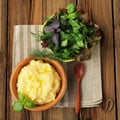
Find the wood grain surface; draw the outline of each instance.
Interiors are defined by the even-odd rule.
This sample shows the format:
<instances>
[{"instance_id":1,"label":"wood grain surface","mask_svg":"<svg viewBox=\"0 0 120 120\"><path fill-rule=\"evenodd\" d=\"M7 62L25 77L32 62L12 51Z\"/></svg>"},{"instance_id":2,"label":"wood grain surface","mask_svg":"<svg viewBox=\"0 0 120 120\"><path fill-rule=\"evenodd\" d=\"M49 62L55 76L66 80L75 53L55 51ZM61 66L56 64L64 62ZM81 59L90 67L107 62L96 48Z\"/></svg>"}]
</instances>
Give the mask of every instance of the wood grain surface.
<instances>
[{"instance_id":1,"label":"wood grain surface","mask_svg":"<svg viewBox=\"0 0 120 120\"><path fill-rule=\"evenodd\" d=\"M78 0L78 4L82 4L83 9L87 12L89 13L89 15L93 21L97 24L99 24L101 29L102 29L103 33L103 39L101 42L101 51L102 69L102 74L103 92L103 97L104 102L109 98L113 100L115 105L115 91L114 68L114 53L113 38L113 34L112 17L112 4L110 0L92 0L86 1L88 0L82 1L84 0ZM106 114L104 111L99 111L101 110L97 108L95 109L91 109L87 111L88 110L83 110L82 114L86 113L83 116L84 119L86 115L86 120L87 118L91 118L94 120L114 120L116 119L116 115L115 106L114 107L110 112ZM87 113L89 114L86 114Z\"/></svg>"},{"instance_id":2,"label":"wood grain surface","mask_svg":"<svg viewBox=\"0 0 120 120\"><path fill-rule=\"evenodd\" d=\"M12 63L12 43L13 39L14 25L19 24L30 24L30 12L31 8L29 0L9 0L8 3L8 48L7 46L8 52L7 57L8 59L7 64L8 62L7 73L7 82L8 80L7 85L7 112L6 119L9 120L29 120L29 112L25 110L24 111L20 113L14 112L11 104L11 96L9 90L9 81L11 73Z\"/></svg>"},{"instance_id":3,"label":"wood grain surface","mask_svg":"<svg viewBox=\"0 0 120 120\"><path fill-rule=\"evenodd\" d=\"M5 118L6 113L5 112L6 109L5 108L6 98L5 100L6 94L6 80L7 76L6 76L7 58L6 59L7 51L6 49L7 45L7 23L6 25L7 21L7 0L3 0L5 1L0 1L0 120L4 120Z\"/></svg>"},{"instance_id":4,"label":"wood grain surface","mask_svg":"<svg viewBox=\"0 0 120 120\"><path fill-rule=\"evenodd\" d=\"M117 96L116 100L117 104L116 102L116 109L117 113L116 118L119 120L120 120L120 36L119 38L120 32L120 1L118 0L114 0L113 3L113 7L114 21L114 29L113 27L114 33L114 39L115 47L114 45L115 49L115 66L116 70L115 68L116 76L116 98Z\"/></svg>"},{"instance_id":5,"label":"wood grain surface","mask_svg":"<svg viewBox=\"0 0 120 120\"><path fill-rule=\"evenodd\" d=\"M120 92L119 88L120 82L119 80L120 76L119 71L120 73L120 58L119 54L120 48L120 36L119 38L120 30L120 5L119 0L56 0L0 0L0 86L0 120L120 120ZM23 112L17 113L13 111L11 103L11 96L9 90L9 81L11 73L12 57L12 45L13 37L14 25L19 24L40 24L44 21L46 17L48 17L59 10L59 8L67 6L70 2L74 2L76 4L81 6L85 11L89 13L90 18L96 23L99 24L103 32L103 39L101 43L101 52L102 72L103 94L104 102L109 98L114 101L114 106L112 110L106 113L99 108L82 109L79 115L75 114L75 109L61 109L55 108L42 112L31 112L24 110Z\"/></svg>"}]
</instances>

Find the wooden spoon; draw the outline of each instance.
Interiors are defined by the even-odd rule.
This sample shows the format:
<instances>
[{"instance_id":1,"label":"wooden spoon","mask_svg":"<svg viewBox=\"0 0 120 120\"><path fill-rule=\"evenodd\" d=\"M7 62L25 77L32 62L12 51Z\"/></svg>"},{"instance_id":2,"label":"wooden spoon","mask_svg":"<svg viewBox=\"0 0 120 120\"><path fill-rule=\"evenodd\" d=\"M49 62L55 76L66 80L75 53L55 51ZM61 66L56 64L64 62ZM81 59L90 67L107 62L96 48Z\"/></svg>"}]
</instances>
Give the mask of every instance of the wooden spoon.
<instances>
[{"instance_id":1,"label":"wooden spoon","mask_svg":"<svg viewBox=\"0 0 120 120\"><path fill-rule=\"evenodd\" d=\"M80 110L80 84L85 72L84 67L84 66L81 62L77 62L74 67L74 72L77 82L77 86L78 86L77 90L76 103L76 112L77 114Z\"/></svg>"}]
</instances>

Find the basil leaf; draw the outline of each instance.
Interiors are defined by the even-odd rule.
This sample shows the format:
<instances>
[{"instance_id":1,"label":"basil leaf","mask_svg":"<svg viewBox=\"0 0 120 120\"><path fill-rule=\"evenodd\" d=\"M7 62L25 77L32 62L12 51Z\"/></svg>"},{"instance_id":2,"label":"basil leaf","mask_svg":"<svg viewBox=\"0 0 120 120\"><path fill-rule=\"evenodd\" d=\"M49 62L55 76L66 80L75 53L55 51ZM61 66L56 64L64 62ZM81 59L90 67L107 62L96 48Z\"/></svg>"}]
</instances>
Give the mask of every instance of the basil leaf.
<instances>
[{"instance_id":1,"label":"basil leaf","mask_svg":"<svg viewBox=\"0 0 120 120\"><path fill-rule=\"evenodd\" d=\"M22 104L27 107L30 108L32 108L36 106L34 105L36 104L32 103L33 102L29 100L19 92L18 93L18 97L21 103Z\"/></svg>"},{"instance_id":2,"label":"basil leaf","mask_svg":"<svg viewBox=\"0 0 120 120\"><path fill-rule=\"evenodd\" d=\"M35 103L34 105L30 100L26 100L25 106L29 108L31 108L35 107Z\"/></svg>"},{"instance_id":3,"label":"basil leaf","mask_svg":"<svg viewBox=\"0 0 120 120\"><path fill-rule=\"evenodd\" d=\"M18 93L18 98L21 103L25 98L19 91Z\"/></svg>"},{"instance_id":4,"label":"basil leaf","mask_svg":"<svg viewBox=\"0 0 120 120\"><path fill-rule=\"evenodd\" d=\"M13 107L14 111L18 112L22 111L24 107L20 101L16 101L15 103L14 101Z\"/></svg>"}]
</instances>

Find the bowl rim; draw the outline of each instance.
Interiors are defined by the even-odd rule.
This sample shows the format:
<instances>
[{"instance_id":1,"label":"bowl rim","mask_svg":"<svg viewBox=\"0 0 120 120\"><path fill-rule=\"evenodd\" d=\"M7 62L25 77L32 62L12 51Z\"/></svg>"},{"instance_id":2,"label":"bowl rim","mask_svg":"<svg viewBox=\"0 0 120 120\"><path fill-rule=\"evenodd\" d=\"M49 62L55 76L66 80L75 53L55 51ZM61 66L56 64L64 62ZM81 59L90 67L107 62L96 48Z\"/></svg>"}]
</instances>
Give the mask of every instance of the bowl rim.
<instances>
[{"instance_id":1,"label":"bowl rim","mask_svg":"<svg viewBox=\"0 0 120 120\"><path fill-rule=\"evenodd\" d=\"M41 105L39 105L33 108L29 108L25 107L24 108L31 111L41 111L49 109L58 103L63 97L65 93L67 86L67 75L65 71L65 70L61 64L61 63L56 60L47 58L35 58L30 57L26 58L22 60L17 64L12 73L10 79L10 91L13 98L17 101L18 101L18 95L16 85L17 81L17 77L23 67L30 63L31 60L42 60L49 63L50 64L55 68L61 78L61 87L59 93L58 93L56 98L55 99L55 100L45 104Z\"/></svg>"}]
</instances>

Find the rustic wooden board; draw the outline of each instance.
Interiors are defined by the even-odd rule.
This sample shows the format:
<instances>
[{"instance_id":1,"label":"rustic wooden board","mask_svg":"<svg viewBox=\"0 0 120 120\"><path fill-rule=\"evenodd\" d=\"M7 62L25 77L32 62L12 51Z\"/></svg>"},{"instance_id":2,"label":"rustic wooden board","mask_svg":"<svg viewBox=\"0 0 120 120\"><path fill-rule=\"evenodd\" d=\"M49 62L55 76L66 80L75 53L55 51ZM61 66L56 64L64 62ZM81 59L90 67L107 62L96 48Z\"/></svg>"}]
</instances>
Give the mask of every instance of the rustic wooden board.
<instances>
[{"instance_id":1,"label":"rustic wooden board","mask_svg":"<svg viewBox=\"0 0 120 120\"><path fill-rule=\"evenodd\" d=\"M9 92L9 80L11 72L12 58L12 50L13 30L13 26L16 24L41 24L42 20L41 18L43 17L43 20L47 17L56 12L60 8L67 5L70 2L81 4L82 8L83 8L87 11L89 11L89 14L94 21L101 26L102 29L104 33L104 42L103 40L101 44L102 60L102 67L103 85L103 89L104 99L110 98L113 99L115 104L116 104L115 100L115 96L114 69L114 52L112 18L112 5L111 0L78 0L76 3L76 0L21 0L8 0L8 41L7 43L6 37L7 23L5 23L7 19L6 20L7 6L7 0L1 0L0 3L0 14L4 12L4 16L0 17L1 20L0 23L0 72L2 76L0 76L1 83L0 94L0 106L0 120L5 120L5 116L7 120L42 120L77 120L78 118L77 113L76 115L74 109L53 109L43 112L43 114L40 112L32 112L24 111L21 113L15 113L12 108L11 103L11 96ZM114 17L115 35L115 46L116 46L115 50L116 54L115 53L116 61L116 84L118 113L118 119L120 119L120 106L119 102L120 98L119 85L119 73L120 69L119 60L120 60L119 53L119 46L120 42L119 37L119 20L120 22L119 15L119 6L120 8L119 0L114 0L114 9L115 13ZM86 109L82 109L80 116L83 120L116 120L115 111L115 105L111 112L107 113L104 112L97 108ZM6 76L6 72L5 70L7 66L7 95L3 94L5 93ZM7 99L6 106L6 115L5 112L5 95ZM8 48L6 45L8 42ZM6 56L6 52L7 54L7 59Z\"/></svg>"},{"instance_id":2,"label":"rustic wooden board","mask_svg":"<svg viewBox=\"0 0 120 120\"><path fill-rule=\"evenodd\" d=\"M112 18L112 4L110 0L83 0L78 0L78 4L79 4L83 5L81 7L87 12L88 10L89 15L91 18L95 23L99 24L104 34L103 42L102 40L101 43L101 52L102 66L103 88L103 92L104 100L111 98L114 102L115 105L115 96L114 72L114 52L113 39L113 35ZM116 120L116 114L115 116L116 111L115 110L115 106L113 108L111 112L106 113L97 108L95 109L87 109L82 111L82 118L85 119L89 119L87 118L94 120Z\"/></svg>"},{"instance_id":3,"label":"rustic wooden board","mask_svg":"<svg viewBox=\"0 0 120 120\"><path fill-rule=\"evenodd\" d=\"M7 33L6 35L7 31L7 0L3 0L5 1L0 1L0 120L4 120L6 115L5 110L5 106L6 98L5 100L6 94L5 96L6 92L6 77L7 79L6 72L6 68L7 62L6 64L7 57L6 59L7 52L7 48L6 50L7 44Z\"/></svg>"},{"instance_id":4,"label":"rustic wooden board","mask_svg":"<svg viewBox=\"0 0 120 120\"><path fill-rule=\"evenodd\" d=\"M116 108L117 112L117 116L116 116L118 120L120 120L120 1L118 0L114 0L113 2L113 6L114 10L113 8L114 13L113 11L114 17L114 33L115 47L115 63L116 71L115 69L116 73L116 93L117 101L116 106L117 110Z\"/></svg>"}]
</instances>

